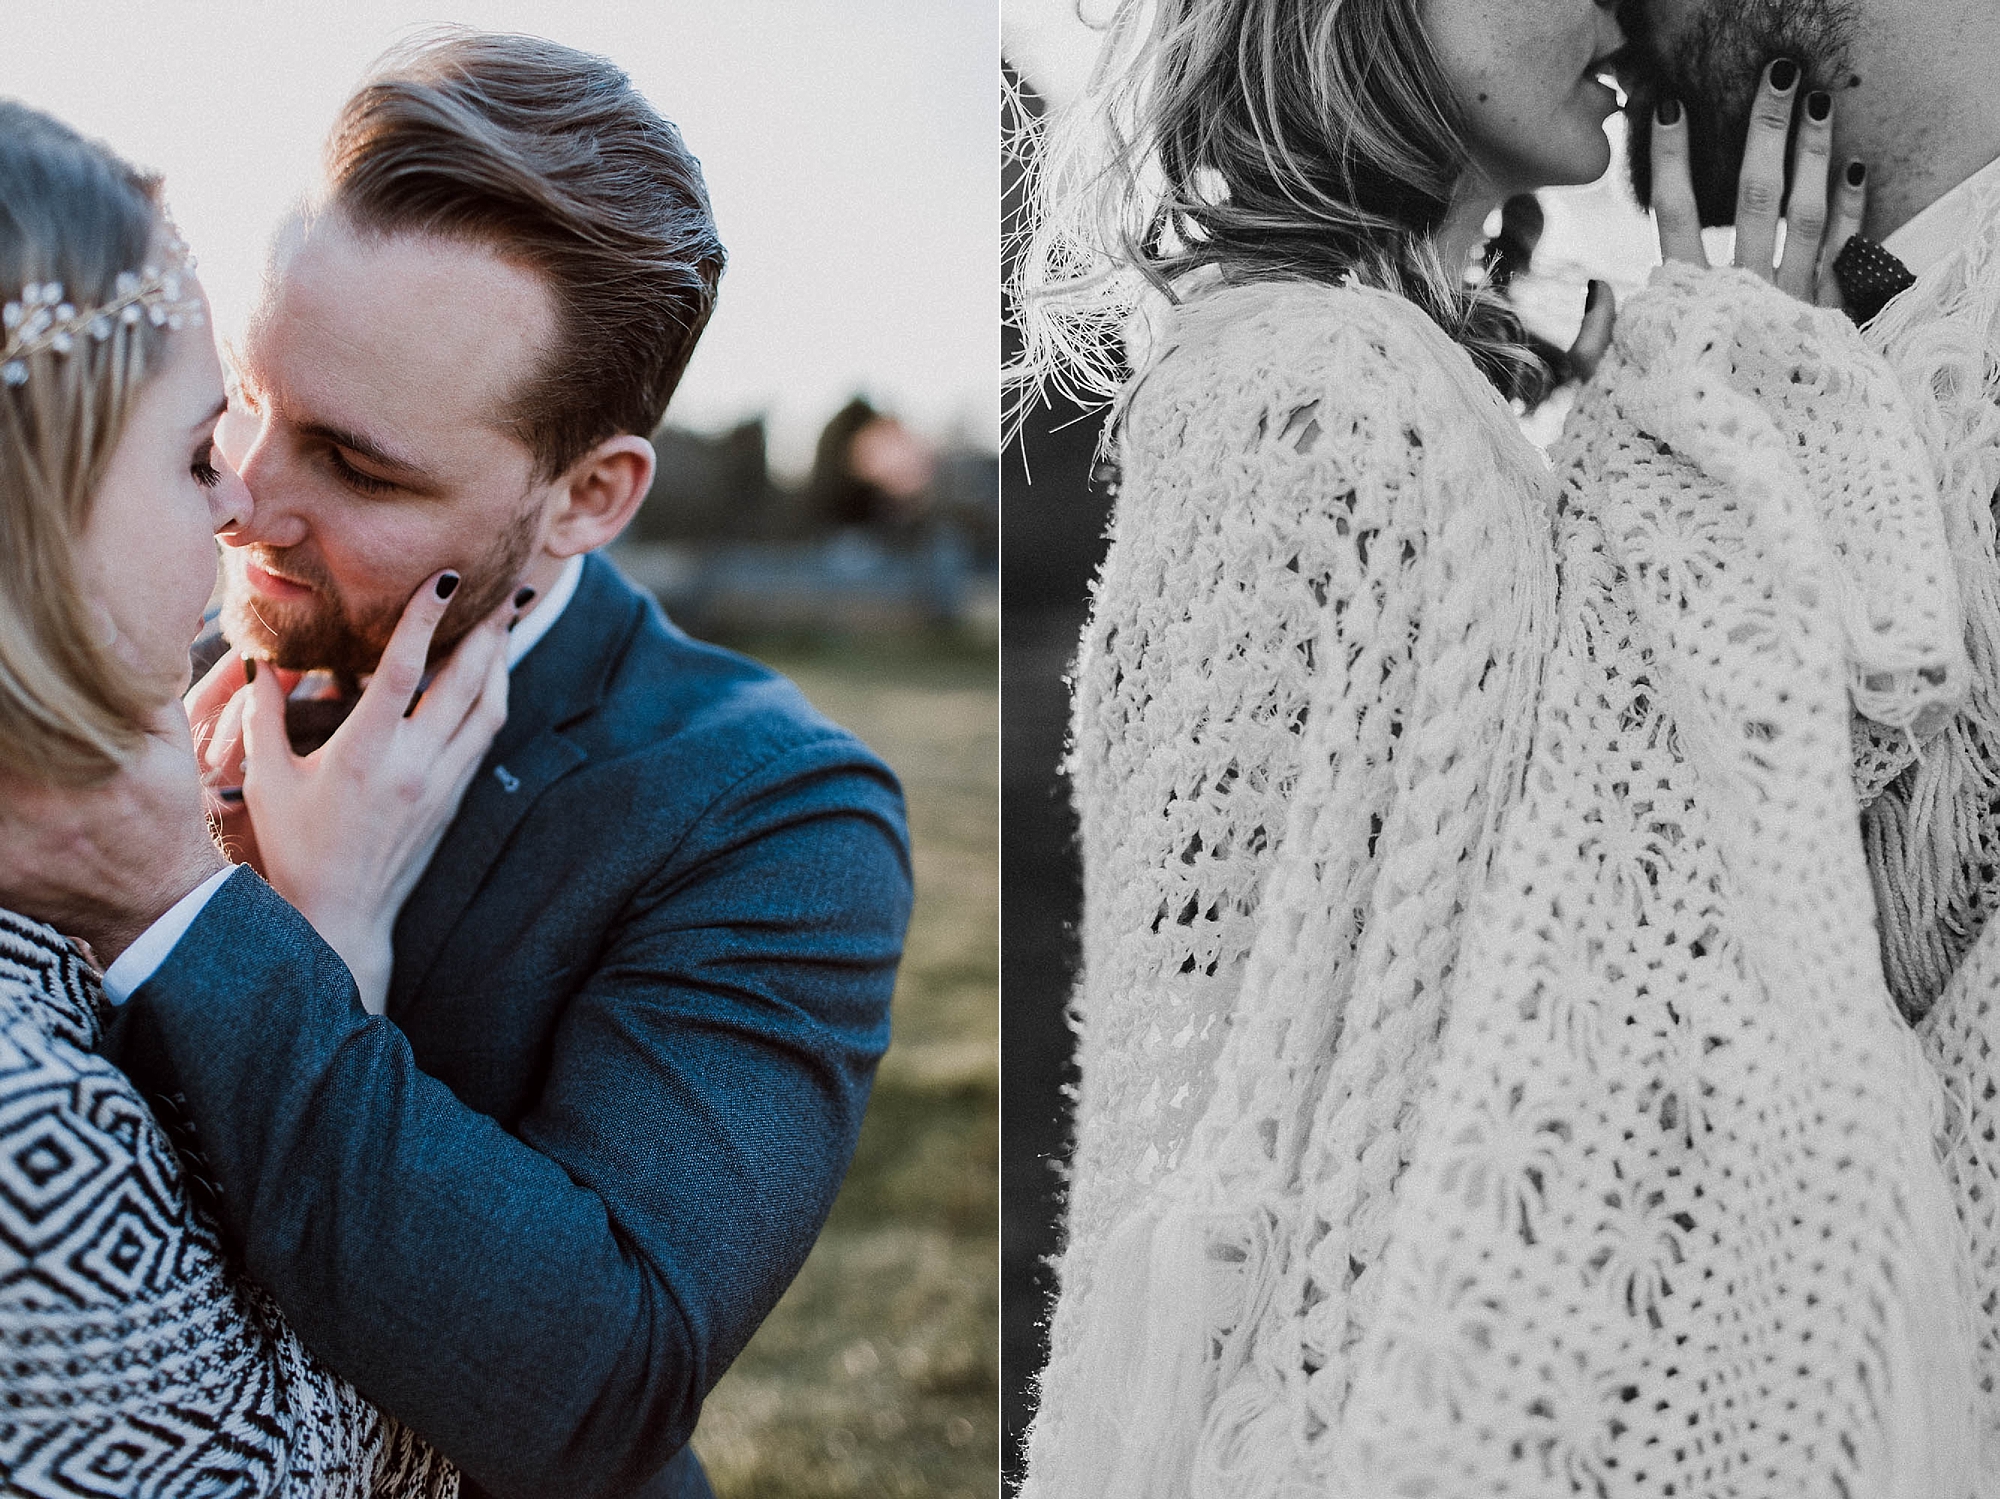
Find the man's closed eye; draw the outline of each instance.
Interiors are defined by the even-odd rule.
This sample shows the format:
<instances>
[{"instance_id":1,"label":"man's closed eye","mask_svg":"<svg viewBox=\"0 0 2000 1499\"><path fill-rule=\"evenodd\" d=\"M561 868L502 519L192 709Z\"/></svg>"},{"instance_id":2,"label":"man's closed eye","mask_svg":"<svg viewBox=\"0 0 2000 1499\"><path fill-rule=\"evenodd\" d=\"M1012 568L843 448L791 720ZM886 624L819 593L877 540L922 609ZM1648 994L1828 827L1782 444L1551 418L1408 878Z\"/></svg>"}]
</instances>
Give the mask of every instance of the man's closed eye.
<instances>
[{"instance_id":1,"label":"man's closed eye","mask_svg":"<svg viewBox=\"0 0 2000 1499\"><path fill-rule=\"evenodd\" d=\"M329 464L340 481L359 492L370 494L380 494L400 487L395 482L367 473L353 465L344 455L338 447L328 447L327 452Z\"/></svg>"}]
</instances>

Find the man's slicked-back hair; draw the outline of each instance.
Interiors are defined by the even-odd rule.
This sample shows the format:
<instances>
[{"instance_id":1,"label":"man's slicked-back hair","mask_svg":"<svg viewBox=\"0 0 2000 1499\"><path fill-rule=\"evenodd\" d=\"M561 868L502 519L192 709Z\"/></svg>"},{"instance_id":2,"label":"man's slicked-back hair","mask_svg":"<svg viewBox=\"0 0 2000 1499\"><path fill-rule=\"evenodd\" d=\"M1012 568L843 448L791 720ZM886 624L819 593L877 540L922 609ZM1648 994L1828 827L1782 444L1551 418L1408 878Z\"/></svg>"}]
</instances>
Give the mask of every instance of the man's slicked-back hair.
<instances>
[{"instance_id":1,"label":"man's slicked-back hair","mask_svg":"<svg viewBox=\"0 0 2000 1499\"><path fill-rule=\"evenodd\" d=\"M605 437L650 433L659 422L711 312L725 258L698 163L672 124L659 115L611 61L545 40L454 28L429 31L391 50L346 104L327 143L323 210L332 210L359 232L387 235L430 234L478 244L541 275L550 291L556 317L553 341L515 398L507 422L534 455L542 478L555 478Z\"/></svg>"}]
</instances>

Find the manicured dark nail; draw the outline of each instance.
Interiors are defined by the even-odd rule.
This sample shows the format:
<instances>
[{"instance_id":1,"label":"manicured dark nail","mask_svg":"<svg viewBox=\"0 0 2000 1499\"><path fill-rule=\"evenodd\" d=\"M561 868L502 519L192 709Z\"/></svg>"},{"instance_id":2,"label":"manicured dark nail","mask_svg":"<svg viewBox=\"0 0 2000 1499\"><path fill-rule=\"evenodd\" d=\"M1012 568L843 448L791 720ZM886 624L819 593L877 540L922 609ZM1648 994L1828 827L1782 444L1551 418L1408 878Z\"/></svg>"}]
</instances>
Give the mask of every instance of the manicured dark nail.
<instances>
[{"instance_id":1,"label":"manicured dark nail","mask_svg":"<svg viewBox=\"0 0 2000 1499\"><path fill-rule=\"evenodd\" d=\"M447 571L437 581L435 590L437 598L445 600L450 598L460 582L458 573Z\"/></svg>"},{"instance_id":2,"label":"manicured dark nail","mask_svg":"<svg viewBox=\"0 0 2000 1499\"><path fill-rule=\"evenodd\" d=\"M523 587L513 597L513 607L518 610L523 609L537 596L537 590L532 587Z\"/></svg>"},{"instance_id":3,"label":"manicured dark nail","mask_svg":"<svg viewBox=\"0 0 2000 1499\"><path fill-rule=\"evenodd\" d=\"M1816 91L1807 96L1806 111L1809 118L1816 122L1825 121L1831 113L1832 104L1830 93L1823 91Z\"/></svg>"},{"instance_id":4,"label":"manicured dark nail","mask_svg":"<svg viewBox=\"0 0 2000 1499\"><path fill-rule=\"evenodd\" d=\"M1660 101L1656 108L1656 117L1660 126L1673 127L1680 122L1682 111L1681 103L1673 97Z\"/></svg>"},{"instance_id":5,"label":"manicured dark nail","mask_svg":"<svg viewBox=\"0 0 2000 1499\"><path fill-rule=\"evenodd\" d=\"M1590 279L1588 286L1586 301L1586 315L1594 310L1602 299L1604 288L1604 283L1596 279Z\"/></svg>"},{"instance_id":6,"label":"manicured dark nail","mask_svg":"<svg viewBox=\"0 0 2000 1499\"><path fill-rule=\"evenodd\" d=\"M1769 71L1769 82L1774 91L1781 93L1790 91L1798 81L1799 71L1797 64L1788 59L1780 59L1772 64Z\"/></svg>"},{"instance_id":7,"label":"manicured dark nail","mask_svg":"<svg viewBox=\"0 0 2000 1499\"><path fill-rule=\"evenodd\" d=\"M245 684L254 683L258 668L258 661L254 656L245 655L242 659Z\"/></svg>"},{"instance_id":8,"label":"manicured dark nail","mask_svg":"<svg viewBox=\"0 0 2000 1499\"><path fill-rule=\"evenodd\" d=\"M1847 184L1851 187L1860 188L1865 181L1867 172L1865 163L1858 159L1849 163L1845 174Z\"/></svg>"}]
</instances>

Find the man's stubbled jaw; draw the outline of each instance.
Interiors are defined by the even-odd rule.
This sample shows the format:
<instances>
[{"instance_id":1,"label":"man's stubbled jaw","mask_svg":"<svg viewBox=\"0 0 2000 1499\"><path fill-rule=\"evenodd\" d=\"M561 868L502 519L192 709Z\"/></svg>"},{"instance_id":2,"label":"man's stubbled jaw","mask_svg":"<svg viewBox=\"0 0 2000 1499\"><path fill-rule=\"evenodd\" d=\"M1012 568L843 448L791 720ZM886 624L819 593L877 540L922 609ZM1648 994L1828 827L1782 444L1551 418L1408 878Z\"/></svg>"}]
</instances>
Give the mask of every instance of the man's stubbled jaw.
<instances>
[{"instance_id":1,"label":"man's stubbled jaw","mask_svg":"<svg viewBox=\"0 0 2000 1499\"><path fill-rule=\"evenodd\" d=\"M1695 196L1703 226L1733 223L1747 127L1765 68L1781 57L1799 63L1805 76L1793 95L1796 101L1815 91L1839 92L1855 83L1850 66L1854 0L1698 0L1677 37L1662 38L1652 25L1648 0L1622 0L1618 15L1631 45L1620 58L1619 80L1628 93L1629 163L1634 192L1642 205L1651 207L1652 188L1650 150L1654 108L1661 99L1678 98L1686 113Z\"/></svg>"},{"instance_id":2,"label":"man's stubbled jaw","mask_svg":"<svg viewBox=\"0 0 2000 1499\"><path fill-rule=\"evenodd\" d=\"M254 547L225 556L224 599L218 624L233 648L289 670L325 669L352 681L373 671L402 614L406 599L395 599L355 617L325 564L306 548L275 549ZM434 636L428 659L435 666L468 631L516 590L536 547L540 516L538 507L526 506L502 532L491 538L477 560L461 566L463 580ZM242 565L249 560L314 589L308 602L279 605L257 597L243 580Z\"/></svg>"}]
</instances>

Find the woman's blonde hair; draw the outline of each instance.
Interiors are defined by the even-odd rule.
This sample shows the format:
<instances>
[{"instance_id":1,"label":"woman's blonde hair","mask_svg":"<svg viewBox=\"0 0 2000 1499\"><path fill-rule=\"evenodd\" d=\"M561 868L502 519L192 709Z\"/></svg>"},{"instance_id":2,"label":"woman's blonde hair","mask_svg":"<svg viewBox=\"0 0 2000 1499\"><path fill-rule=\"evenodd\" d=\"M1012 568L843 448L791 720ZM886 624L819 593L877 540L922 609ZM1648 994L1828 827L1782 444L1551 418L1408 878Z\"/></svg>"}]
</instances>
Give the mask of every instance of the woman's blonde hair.
<instances>
[{"instance_id":1,"label":"woman's blonde hair","mask_svg":"<svg viewBox=\"0 0 2000 1499\"><path fill-rule=\"evenodd\" d=\"M1014 148L1028 172L1012 285L1023 351L1006 373L1016 422L1046 392L1093 404L1116 397L1129 375L1120 345L1133 313L1197 269L1212 268L1231 281L1286 278L1369 285L1408 298L1452 336L1506 395L1533 402L1545 394L1552 375L1501 298L1443 261L1434 242L1471 160L1456 103L1421 23L1420 0L1121 0L1086 95L1044 124L1017 109Z\"/></svg>"},{"instance_id":2,"label":"woman's blonde hair","mask_svg":"<svg viewBox=\"0 0 2000 1499\"><path fill-rule=\"evenodd\" d=\"M85 596L76 550L90 519L92 502L139 391L161 362L168 330L142 317L135 324L119 320L106 338L79 338L67 352L48 350L26 356L24 381L0 383L0 771L49 783L84 784L110 774L139 750L157 694L103 644L102 612ZM120 274L138 270L164 228L158 182L53 118L14 101L0 100L0 303L20 303L29 284L61 283L63 299L81 309L111 303Z\"/></svg>"}]
</instances>

